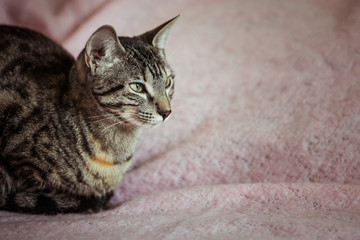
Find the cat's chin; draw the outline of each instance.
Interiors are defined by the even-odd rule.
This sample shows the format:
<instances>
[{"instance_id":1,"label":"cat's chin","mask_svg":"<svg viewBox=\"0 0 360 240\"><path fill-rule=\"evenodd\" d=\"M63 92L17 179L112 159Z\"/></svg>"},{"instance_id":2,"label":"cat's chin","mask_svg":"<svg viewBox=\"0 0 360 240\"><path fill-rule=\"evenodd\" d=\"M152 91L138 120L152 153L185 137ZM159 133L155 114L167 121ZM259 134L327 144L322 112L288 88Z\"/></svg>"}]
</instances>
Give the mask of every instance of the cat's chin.
<instances>
[{"instance_id":1,"label":"cat's chin","mask_svg":"<svg viewBox=\"0 0 360 240\"><path fill-rule=\"evenodd\" d=\"M133 122L131 122L139 127L147 129L154 128L160 126L164 121L157 120L149 121L143 121L139 119L136 119L132 118Z\"/></svg>"},{"instance_id":2,"label":"cat's chin","mask_svg":"<svg viewBox=\"0 0 360 240\"><path fill-rule=\"evenodd\" d=\"M154 124L156 123L146 123L142 124L142 127L146 129L156 128L157 127L161 125L163 123L161 122L159 123Z\"/></svg>"},{"instance_id":3,"label":"cat's chin","mask_svg":"<svg viewBox=\"0 0 360 240\"><path fill-rule=\"evenodd\" d=\"M142 122L138 121L134 124L137 126L145 129L149 129L154 128L160 126L163 122L163 121L155 123L149 122Z\"/></svg>"}]
</instances>

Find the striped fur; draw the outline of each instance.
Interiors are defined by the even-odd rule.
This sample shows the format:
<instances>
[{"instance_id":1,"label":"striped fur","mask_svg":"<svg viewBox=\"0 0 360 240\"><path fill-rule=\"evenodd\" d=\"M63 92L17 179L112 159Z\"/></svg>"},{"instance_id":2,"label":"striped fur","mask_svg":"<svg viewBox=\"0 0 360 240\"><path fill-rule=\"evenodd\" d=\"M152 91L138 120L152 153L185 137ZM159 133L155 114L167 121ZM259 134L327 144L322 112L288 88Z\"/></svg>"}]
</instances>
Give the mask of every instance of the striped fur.
<instances>
[{"instance_id":1,"label":"striped fur","mask_svg":"<svg viewBox=\"0 0 360 240\"><path fill-rule=\"evenodd\" d=\"M135 38L117 37L115 30L109 26L103 26L92 35L84 49L76 60L61 47L41 34L22 28L7 26L0 26L0 209L5 210L31 213L52 214L74 212L96 212L102 209L111 197L113 189L119 184L123 175L131 166L131 161L142 127L151 127L161 124L170 114L170 103L174 90L173 73L165 60L164 47L168 33L175 20L174 19L149 32ZM142 92L136 92L131 87L135 82L144 88Z\"/></svg>"}]
</instances>

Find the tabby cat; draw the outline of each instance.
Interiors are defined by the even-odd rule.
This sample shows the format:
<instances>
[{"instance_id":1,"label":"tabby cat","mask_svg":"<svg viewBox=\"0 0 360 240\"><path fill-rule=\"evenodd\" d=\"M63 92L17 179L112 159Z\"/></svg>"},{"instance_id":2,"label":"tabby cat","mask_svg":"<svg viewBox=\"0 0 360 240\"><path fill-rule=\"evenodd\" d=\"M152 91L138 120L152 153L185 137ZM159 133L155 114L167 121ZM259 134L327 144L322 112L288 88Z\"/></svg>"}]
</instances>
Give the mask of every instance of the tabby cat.
<instances>
[{"instance_id":1,"label":"tabby cat","mask_svg":"<svg viewBox=\"0 0 360 240\"><path fill-rule=\"evenodd\" d=\"M131 165L131 159L142 128L156 126L165 121L171 112L170 104L174 91L174 75L165 58L165 46L170 31L177 17L152 30L134 38L119 37L111 26L102 26L92 34L85 47L76 60L58 44L38 33L27 29L11 26L0 26L0 210L42 214L51 214L77 212L97 212L104 208L112 195L112 192Z\"/></svg>"}]
</instances>

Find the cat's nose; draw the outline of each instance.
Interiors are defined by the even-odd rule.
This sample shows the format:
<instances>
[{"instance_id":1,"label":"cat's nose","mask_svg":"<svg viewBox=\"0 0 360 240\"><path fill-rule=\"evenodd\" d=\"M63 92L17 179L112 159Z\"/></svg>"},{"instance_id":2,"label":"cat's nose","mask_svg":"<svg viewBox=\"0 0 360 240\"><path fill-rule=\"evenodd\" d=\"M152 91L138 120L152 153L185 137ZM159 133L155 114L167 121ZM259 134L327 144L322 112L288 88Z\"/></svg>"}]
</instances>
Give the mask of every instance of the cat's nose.
<instances>
[{"instance_id":1,"label":"cat's nose","mask_svg":"<svg viewBox=\"0 0 360 240\"><path fill-rule=\"evenodd\" d=\"M170 115L171 111L172 110L163 110L165 111L161 111L157 112L163 117L163 121L164 120Z\"/></svg>"}]
</instances>

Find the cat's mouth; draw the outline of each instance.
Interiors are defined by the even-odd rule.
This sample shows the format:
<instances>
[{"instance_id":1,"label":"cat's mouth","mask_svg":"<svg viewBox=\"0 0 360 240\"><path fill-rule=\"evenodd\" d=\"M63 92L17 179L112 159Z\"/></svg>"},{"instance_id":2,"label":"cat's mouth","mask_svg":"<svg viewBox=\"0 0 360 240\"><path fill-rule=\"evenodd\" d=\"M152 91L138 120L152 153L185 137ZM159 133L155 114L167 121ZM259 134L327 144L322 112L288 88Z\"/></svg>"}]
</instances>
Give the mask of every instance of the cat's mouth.
<instances>
[{"instance_id":1,"label":"cat's mouth","mask_svg":"<svg viewBox=\"0 0 360 240\"><path fill-rule=\"evenodd\" d=\"M136 121L141 127L150 128L158 126L162 123L164 122L163 117L157 114L155 114L147 112L140 111L136 114L135 119Z\"/></svg>"}]
</instances>

